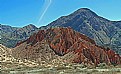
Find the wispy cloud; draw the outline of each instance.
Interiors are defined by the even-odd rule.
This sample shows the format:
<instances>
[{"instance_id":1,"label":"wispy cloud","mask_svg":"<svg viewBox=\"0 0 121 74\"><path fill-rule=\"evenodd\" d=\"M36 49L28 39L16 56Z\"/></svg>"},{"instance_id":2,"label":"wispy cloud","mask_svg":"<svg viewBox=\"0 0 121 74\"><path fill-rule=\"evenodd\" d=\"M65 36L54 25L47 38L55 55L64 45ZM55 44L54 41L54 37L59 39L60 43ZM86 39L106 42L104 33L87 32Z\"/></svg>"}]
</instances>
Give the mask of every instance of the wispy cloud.
<instances>
[{"instance_id":1,"label":"wispy cloud","mask_svg":"<svg viewBox=\"0 0 121 74\"><path fill-rule=\"evenodd\" d=\"M41 14L37 23L38 24L40 24L41 23L44 16L50 6L52 2L52 0L43 0L45 1L44 4L43 8L41 12Z\"/></svg>"}]
</instances>

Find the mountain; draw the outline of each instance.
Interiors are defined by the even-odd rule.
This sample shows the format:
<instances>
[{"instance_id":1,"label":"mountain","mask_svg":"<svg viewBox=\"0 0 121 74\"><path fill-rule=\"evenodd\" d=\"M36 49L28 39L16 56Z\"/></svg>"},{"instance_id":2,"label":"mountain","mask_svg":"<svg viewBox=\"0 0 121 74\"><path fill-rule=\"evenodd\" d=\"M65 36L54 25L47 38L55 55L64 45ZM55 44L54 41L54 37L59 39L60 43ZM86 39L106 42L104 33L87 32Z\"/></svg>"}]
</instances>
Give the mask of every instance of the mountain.
<instances>
[{"instance_id":1,"label":"mountain","mask_svg":"<svg viewBox=\"0 0 121 74\"><path fill-rule=\"evenodd\" d=\"M102 46L106 48L110 48L115 51L119 54L121 55L121 21L111 21L100 16L99 16L95 13L89 9L87 8L82 8L78 10L71 14L67 16L63 16L56 20L46 26L45 26L38 28L42 30L52 27L70 27L75 30L81 33L82 33L87 36L94 40L98 46L99 45ZM37 30L39 29L35 26L31 24L22 28L18 28L9 26L3 25L0 24L0 43L8 47L14 47L17 42L25 40L31 35L35 32L39 31Z\"/></svg>"},{"instance_id":2,"label":"mountain","mask_svg":"<svg viewBox=\"0 0 121 74\"><path fill-rule=\"evenodd\" d=\"M95 43L95 41L84 35L77 32L70 28L49 28L51 29L44 30L40 30L36 33L35 33L28 38L27 40L17 43L16 47L12 50L12 55L16 58L26 59L31 60L36 60L37 62L41 62L43 61L49 63L54 63L55 60L58 61L69 63L82 63L88 65L97 65L101 63L105 63L109 65L112 64L114 65L121 64L121 57L112 50L108 48L109 49L106 49L102 47L97 46Z\"/></svg>"},{"instance_id":3,"label":"mountain","mask_svg":"<svg viewBox=\"0 0 121 74\"><path fill-rule=\"evenodd\" d=\"M4 25L0 24L0 30L1 32L0 33L11 32L12 32L18 29L19 28L8 26L9 25Z\"/></svg>"},{"instance_id":4,"label":"mountain","mask_svg":"<svg viewBox=\"0 0 121 74\"><path fill-rule=\"evenodd\" d=\"M16 30L12 33L12 37L16 37L21 39L25 39L29 37L28 36L32 35L33 32L37 31L38 28L35 26L31 24L29 25L28 25L22 28Z\"/></svg>"},{"instance_id":5,"label":"mountain","mask_svg":"<svg viewBox=\"0 0 121 74\"><path fill-rule=\"evenodd\" d=\"M0 23L0 43L8 47L14 47L18 41L25 40L26 39L31 35L39 29L35 26L31 24L26 26L22 28L18 28L5 25L1 25Z\"/></svg>"},{"instance_id":6,"label":"mountain","mask_svg":"<svg viewBox=\"0 0 121 74\"><path fill-rule=\"evenodd\" d=\"M70 27L75 30L79 32L84 34L92 39L96 42L96 44L101 46L108 47L112 49L121 55L121 21L111 21L100 16L99 16L95 13L89 9L87 8L82 8L78 10L71 14L67 16L63 16L52 22L53 23L48 24L46 28L53 27Z\"/></svg>"}]
</instances>

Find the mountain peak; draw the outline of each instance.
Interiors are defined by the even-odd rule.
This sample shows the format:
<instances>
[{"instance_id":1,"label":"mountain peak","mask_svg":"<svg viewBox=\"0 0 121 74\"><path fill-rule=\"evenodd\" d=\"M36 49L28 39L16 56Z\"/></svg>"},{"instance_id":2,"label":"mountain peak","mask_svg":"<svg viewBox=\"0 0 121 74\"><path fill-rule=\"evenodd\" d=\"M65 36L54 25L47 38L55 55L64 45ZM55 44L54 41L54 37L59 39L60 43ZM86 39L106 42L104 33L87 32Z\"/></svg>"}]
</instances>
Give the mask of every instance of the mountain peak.
<instances>
[{"instance_id":1,"label":"mountain peak","mask_svg":"<svg viewBox=\"0 0 121 74\"><path fill-rule=\"evenodd\" d=\"M81 8L79 9L72 14L76 15L77 14L89 16L99 16L97 14L88 8Z\"/></svg>"},{"instance_id":2,"label":"mountain peak","mask_svg":"<svg viewBox=\"0 0 121 74\"><path fill-rule=\"evenodd\" d=\"M68 16L61 17L58 20L56 20L49 24L48 24L48 26L60 26L63 25L64 27L66 27L73 25L76 27L83 23L84 19L93 19L93 20L96 20L94 19L94 16L95 18L101 18L96 13L91 10L87 8L81 8L75 11L76 11L69 15ZM72 21L75 21L75 22L72 22ZM77 24L77 23L79 23ZM74 24L75 24L75 25ZM73 27L72 27L73 28Z\"/></svg>"},{"instance_id":3,"label":"mountain peak","mask_svg":"<svg viewBox=\"0 0 121 74\"><path fill-rule=\"evenodd\" d=\"M92 11L88 8L79 8L81 9L77 9L80 11Z\"/></svg>"},{"instance_id":4,"label":"mountain peak","mask_svg":"<svg viewBox=\"0 0 121 74\"><path fill-rule=\"evenodd\" d=\"M37 28L35 25L31 24L28 25L23 27L23 28L27 27L25 28L30 27L38 29Z\"/></svg>"}]
</instances>

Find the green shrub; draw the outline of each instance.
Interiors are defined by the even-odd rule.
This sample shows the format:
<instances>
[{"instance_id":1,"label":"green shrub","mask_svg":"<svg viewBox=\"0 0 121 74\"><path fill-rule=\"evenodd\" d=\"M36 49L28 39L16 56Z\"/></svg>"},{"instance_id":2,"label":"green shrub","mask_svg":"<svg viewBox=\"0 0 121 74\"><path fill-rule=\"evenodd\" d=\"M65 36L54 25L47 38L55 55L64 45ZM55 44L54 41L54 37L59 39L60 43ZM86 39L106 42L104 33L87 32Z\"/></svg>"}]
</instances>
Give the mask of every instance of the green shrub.
<instances>
[{"instance_id":1,"label":"green shrub","mask_svg":"<svg viewBox=\"0 0 121 74\"><path fill-rule=\"evenodd\" d=\"M101 63L97 65L99 66L97 67L102 68L107 68L107 64L105 63Z\"/></svg>"}]
</instances>

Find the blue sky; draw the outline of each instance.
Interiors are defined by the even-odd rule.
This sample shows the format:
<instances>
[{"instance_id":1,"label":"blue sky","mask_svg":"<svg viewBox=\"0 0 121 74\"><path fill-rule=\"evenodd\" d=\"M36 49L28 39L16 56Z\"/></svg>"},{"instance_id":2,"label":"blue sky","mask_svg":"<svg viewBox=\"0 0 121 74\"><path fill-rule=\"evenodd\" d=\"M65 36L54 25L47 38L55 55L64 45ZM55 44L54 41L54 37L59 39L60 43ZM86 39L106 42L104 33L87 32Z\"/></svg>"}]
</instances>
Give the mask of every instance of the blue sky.
<instances>
[{"instance_id":1,"label":"blue sky","mask_svg":"<svg viewBox=\"0 0 121 74\"><path fill-rule=\"evenodd\" d=\"M35 24L38 27L46 25L55 20L61 16L67 15L71 13L80 8L88 8L92 10L98 14L99 15L111 20L121 20L121 0L0 0L0 23L10 25L16 27L22 27L31 23ZM40 16L44 15L43 16L43 17ZM40 19L41 17L41 21ZM43 14L44 13L46 14Z\"/></svg>"}]
</instances>

